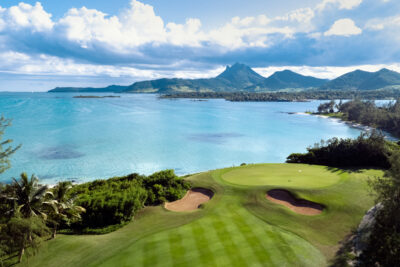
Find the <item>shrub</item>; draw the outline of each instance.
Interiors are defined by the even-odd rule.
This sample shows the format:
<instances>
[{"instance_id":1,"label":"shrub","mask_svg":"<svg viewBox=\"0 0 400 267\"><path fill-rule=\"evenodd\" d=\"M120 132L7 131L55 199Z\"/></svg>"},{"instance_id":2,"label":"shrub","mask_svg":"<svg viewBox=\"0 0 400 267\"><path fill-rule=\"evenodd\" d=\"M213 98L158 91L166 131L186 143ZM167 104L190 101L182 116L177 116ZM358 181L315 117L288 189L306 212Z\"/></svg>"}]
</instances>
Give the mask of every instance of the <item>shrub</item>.
<instances>
[{"instance_id":1,"label":"shrub","mask_svg":"<svg viewBox=\"0 0 400 267\"><path fill-rule=\"evenodd\" d=\"M315 145L312 147L307 148L308 153L293 153L287 157L287 163L302 163L322 165L337 167L367 167L389 168L390 164L388 159L392 152L399 149L399 146L394 143L386 141L380 133L374 131L370 133L364 133L355 139L343 139L333 138Z\"/></svg>"},{"instance_id":2,"label":"shrub","mask_svg":"<svg viewBox=\"0 0 400 267\"><path fill-rule=\"evenodd\" d=\"M186 190L190 188L190 185L182 179L176 176L173 170L165 170L153 174L148 177L134 173L123 177L116 177L105 180L98 180L74 186L69 192L69 194L76 196L76 204L86 209L86 212L81 215L82 221L72 225L75 231L98 234L108 232L120 227L133 218L136 213L146 205L157 205L167 201L173 201L181 198ZM95 228L106 228L107 229L97 229Z\"/></svg>"}]
</instances>

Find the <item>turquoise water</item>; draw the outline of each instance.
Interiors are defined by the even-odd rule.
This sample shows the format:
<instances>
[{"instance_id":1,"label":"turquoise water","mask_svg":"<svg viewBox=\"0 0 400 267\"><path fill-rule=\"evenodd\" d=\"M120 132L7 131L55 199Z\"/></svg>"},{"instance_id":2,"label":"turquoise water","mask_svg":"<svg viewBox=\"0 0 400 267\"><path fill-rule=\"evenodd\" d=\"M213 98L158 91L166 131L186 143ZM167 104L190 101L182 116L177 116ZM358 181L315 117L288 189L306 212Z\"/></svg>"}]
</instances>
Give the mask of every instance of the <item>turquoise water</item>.
<instances>
[{"instance_id":1,"label":"turquoise water","mask_svg":"<svg viewBox=\"0 0 400 267\"><path fill-rule=\"evenodd\" d=\"M320 101L292 103L276 102L257 103L253 102L234 103L222 100L194 101L188 99L176 100L161 100L155 95L123 95L119 98L85 99L72 98L72 93L0 93L0 114L13 119L13 126L7 129L6 137L13 139L15 144L22 144L22 148L12 156L12 168L0 175L0 181L9 181L11 177L16 177L23 171L36 174L44 183L53 183L60 180L74 180L78 182L127 174L134 172L149 174L156 171L169 168L175 170L177 174L185 174L247 163L274 162L283 162L291 152L304 152L307 146L331 137L354 137L359 135L360 131L333 120L305 115L291 115L286 112L302 112L316 109Z\"/></svg>"}]
</instances>

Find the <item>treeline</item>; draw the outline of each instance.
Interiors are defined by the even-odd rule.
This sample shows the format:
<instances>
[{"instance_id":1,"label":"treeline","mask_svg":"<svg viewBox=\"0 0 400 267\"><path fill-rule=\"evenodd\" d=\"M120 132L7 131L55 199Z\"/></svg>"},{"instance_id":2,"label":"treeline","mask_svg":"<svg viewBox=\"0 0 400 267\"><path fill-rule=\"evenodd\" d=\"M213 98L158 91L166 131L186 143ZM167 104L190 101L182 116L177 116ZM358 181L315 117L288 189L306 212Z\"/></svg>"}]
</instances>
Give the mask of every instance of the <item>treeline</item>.
<instances>
[{"instance_id":1,"label":"treeline","mask_svg":"<svg viewBox=\"0 0 400 267\"><path fill-rule=\"evenodd\" d=\"M69 229L80 232L89 233L104 233L114 229L120 225L130 221L136 213L146 205L157 205L169 201L173 201L181 198L190 187L189 183L176 176L173 170L165 170L153 174L149 176L140 175L135 173L122 177L117 177L104 180L98 180L74 186L69 192L69 196L74 197L76 204L86 209L86 212L82 214L82 220L72 225Z\"/></svg>"},{"instance_id":2,"label":"treeline","mask_svg":"<svg viewBox=\"0 0 400 267\"><path fill-rule=\"evenodd\" d=\"M277 92L262 92L258 93L254 92L193 92L177 93L161 95L160 98L167 99L187 98L196 99L224 99L228 101L239 102L261 102L278 101L289 102L313 100L323 100L346 99L363 99L367 100L382 99L393 99L400 98L400 90L387 89L385 90L352 91L334 90L309 90L293 92L285 92L281 91Z\"/></svg>"},{"instance_id":3,"label":"treeline","mask_svg":"<svg viewBox=\"0 0 400 267\"><path fill-rule=\"evenodd\" d=\"M357 99L351 101L345 102L340 101L339 103L332 101L321 104L318 108L318 114L324 114L329 113L332 115L337 115L343 120L355 122L365 125L374 127L388 132L395 136L400 136L400 104L399 100L381 106L377 106L374 101L364 101Z\"/></svg>"},{"instance_id":4,"label":"treeline","mask_svg":"<svg viewBox=\"0 0 400 267\"><path fill-rule=\"evenodd\" d=\"M372 131L371 133L362 133L358 138L354 139L349 138L345 139L333 138L316 144L312 147L307 148L307 153L296 153L290 154L287 158L287 163L301 163L332 166L335 167L374 167L387 169L391 166L389 160L394 151L399 151L399 145L392 142L386 141L383 135L376 131Z\"/></svg>"}]
</instances>

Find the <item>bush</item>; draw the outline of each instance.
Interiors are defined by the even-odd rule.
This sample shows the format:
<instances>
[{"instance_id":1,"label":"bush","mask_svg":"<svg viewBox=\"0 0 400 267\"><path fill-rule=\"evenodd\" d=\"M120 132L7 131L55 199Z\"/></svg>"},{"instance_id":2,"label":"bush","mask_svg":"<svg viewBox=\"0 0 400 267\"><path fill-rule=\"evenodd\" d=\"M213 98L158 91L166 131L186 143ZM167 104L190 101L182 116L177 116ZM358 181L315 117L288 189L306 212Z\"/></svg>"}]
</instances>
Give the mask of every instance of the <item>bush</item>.
<instances>
[{"instance_id":1,"label":"bush","mask_svg":"<svg viewBox=\"0 0 400 267\"><path fill-rule=\"evenodd\" d=\"M73 227L75 231L98 234L108 232L117 229L133 218L136 213L146 205L157 205L167 201L173 201L182 197L184 192L190 187L188 183L176 176L173 170L165 170L153 174L148 177L134 173L123 177L116 177L105 180L98 180L74 186L69 192L70 195L76 196L76 204L86 209L86 212L81 215L82 219L80 223L75 223ZM106 227L108 229L96 229Z\"/></svg>"},{"instance_id":2,"label":"bush","mask_svg":"<svg viewBox=\"0 0 400 267\"><path fill-rule=\"evenodd\" d=\"M293 153L287 157L287 163L301 163L323 165L338 167L371 167L386 168L384 169L390 168L389 157L395 150L399 150L399 146L394 143L386 141L380 133L374 131L370 133L364 133L355 139L344 139L332 138L327 141L323 141L319 144L314 145L314 147L307 148L308 153Z\"/></svg>"},{"instance_id":3,"label":"bush","mask_svg":"<svg viewBox=\"0 0 400 267\"><path fill-rule=\"evenodd\" d=\"M190 188L190 185L182 179L176 176L173 170L167 170L163 171L157 172L142 180L143 181L143 185L146 189L148 193L148 197L145 205L157 205L162 203L166 201L173 201L179 199L183 197L183 193Z\"/></svg>"}]
</instances>

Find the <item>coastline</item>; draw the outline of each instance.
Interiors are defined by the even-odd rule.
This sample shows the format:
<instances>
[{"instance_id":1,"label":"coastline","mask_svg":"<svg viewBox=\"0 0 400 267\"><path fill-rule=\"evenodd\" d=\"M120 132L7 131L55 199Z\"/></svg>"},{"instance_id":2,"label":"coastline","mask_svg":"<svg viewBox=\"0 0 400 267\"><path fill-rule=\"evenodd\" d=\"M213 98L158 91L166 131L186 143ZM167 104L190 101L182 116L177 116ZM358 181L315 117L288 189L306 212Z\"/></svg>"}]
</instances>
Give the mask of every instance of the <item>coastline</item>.
<instances>
[{"instance_id":1,"label":"coastline","mask_svg":"<svg viewBox=\"0 0 400 267\"><path fill-rule=\"evenodd\" d=\"M381 131L384 135L385 139L389 140L390 141L399 141L400 139L387 132L382 130L378 128L373 127L354 122L348 121L335 117L327 116L328 115L319 114L304 112L292 112L287 114L296 115L305 115L314 116L326 119L329 119L336 122L340 123L345 124L350 127L356 129L361 130L365 132L370 132L373 130L377 130Z\"/></svg>"}]
</instances>

